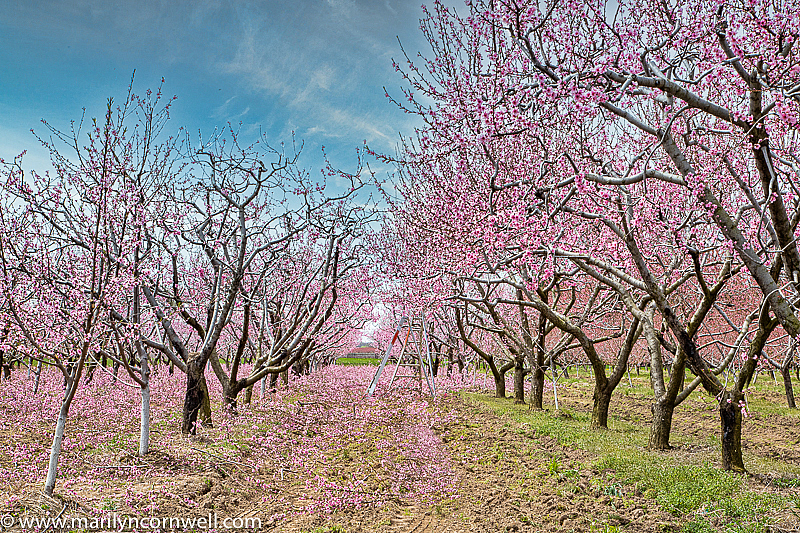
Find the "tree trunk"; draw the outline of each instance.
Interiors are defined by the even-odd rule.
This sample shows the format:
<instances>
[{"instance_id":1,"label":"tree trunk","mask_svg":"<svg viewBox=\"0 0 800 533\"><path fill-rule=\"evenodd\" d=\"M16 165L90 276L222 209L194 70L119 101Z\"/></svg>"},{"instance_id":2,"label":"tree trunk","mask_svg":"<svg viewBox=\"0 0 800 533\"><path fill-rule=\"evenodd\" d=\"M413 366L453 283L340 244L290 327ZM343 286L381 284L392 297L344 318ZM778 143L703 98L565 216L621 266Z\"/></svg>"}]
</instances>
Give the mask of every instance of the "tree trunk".
<instances>
[{"instance_id":1,"label":"tree trunk","mask_svg":"<svg viewBox=\"0 0 800 533\"><path fill-rule=\"evenodd\" d=\"M514 388L515 404L525 404L524 375L524 359L520 357L515 358L514 375Z\"/></svg>"},{"instance_id":2,"label":"tree trunk","mask_svg":"<svg viewBox=\"0 0 800 533\"><path fill-rule=\"evenodd\" d=\"M202 392L202 402L199 414L200 419L204 426L209 427L213 427L210 399L205 373L203 372L201 375L200 383Z\"/></svg>"},{"instance_id":3,"label":"tree trunk","mask_svg":"<svg viewBox=\"0 0 800 533\"><path fill-rule=\"evenodd\" d=\"M204 367L197 358L193 358L188 361L186 370L187 382L183 413L182 430L182 434L196 434L196 427L198 416L204 404L207 400L207 388L204 377Z\"/></svg>"},{"instance_id":4,"label":"tree trunk","mask_svg":"<svg viewBox=\"0 0 800 533\"><path fill-rule=\"evenodd\" d=\"M236 413L238 401L238 395L243 389L241 382L230 382L224 387L223 396L224 407L230 410L231 413Z\"/></svg>"},{"instance_id":5,"label":"tree trunk","mask_svg":"<svg viewBox=\"0 0 800 533\"><path fill-rule=\"evenodd\" d=\"M611 397L611 391L604 389L600 389L596 387L593 396L593 407L591 424L591 428L596 429L602 428L607 430L608 426L608 415Z\"/></svg>"},{"instance_id":6,"label":"tree trunk","mask_svg":"<svg viewBox=\"0 0 800 533\"><path fill-rule=\"evenodd\" d=\"M10 378L10 364L8 370L5 362L5 350L0 349L0 368L2 376L0 380ZM5 342L8 336L9 330L7 326L3 330L2 338L0 342Z\"/></svg>"},{"instance_id":7,"label":"tree trunk","mask_svg":"<svg viewBox=\"0 0 800 533\"><path fill-rule=\"evenodd\" d=\"M537 330L537 339L535 353L531 353L531 386L530 407L539 410L543 410L543 396L545 377L545 357L547 330L546 331L547 321L545 316L540 313Z\"/></svg>"},{"instance_id":8,"label":"tree trunk","mask_svg":"<svg viewBox=\"0 0 800 533\"><path fill-rule=\"evenodd\" d=\"M38 390L40 383L40 379L42 371L42 367L43 365L42 360L39 360L37 367L35 383L33 393L34 397L38 392Z\"/></svg>"},{"instance_id":9,"label":"tree trunk","mask_svg":"<svg viewBox=\"0 0 800 533\"><path fill-rule=\"evenodd\" d=\"M55 486L57 474L57 468L63 440L66 420L68 416L70 407L78 387L80 380L86 355L88 351L88 344L85 343L79 360L71 369L72 374L64 377L68 382L59 412L50 455L44 491L47 496L52 496Z\"/></svg>"},{"instance_id":10,"label":"tree trunk","mask_svg":"<svg viewBox=\"0 0 800 533\"><path fill-rule=\"evenodd\" d=\"M85 384L87 385L91 383L93 379L94 372L96 368L96 364L89 364L87 370L85 374Z\"/></svg>"},{"instance_id":11,"label":"tree trunk","mask_svg":"<svg viewBox=\"0 0 800 533\"><path fill-rule=\"evenodd\" d=\"M47 474L44 491L47 496L52 496L55 486L57 474L57 467L64 435L65 424L69 410L70 402L64 401L61 406L52 444Z\"/></svg>"},{"instance_id":12,"label":"tree trunk","mask_svg":"<svg viewBox=\"0 0 800 533\"><path fill-rule=\"evenodd\" d=\"M785 368L781 368L780 371L783 378L786 397L787 399L787 404L789 408L794 409L796 408L795 398L792 384L790 372L791 368L788 364Z\"/></svg>"},{"instance_id":13,"label":"tree trunk","mask_svg":"<svg viewBox=\"0 0 800 533\"><path fill-rule=\"evenodd\" d=\"M719 408L721 420L721 436L722 466L723 470L746 473L743 463L741 441L742 419L742 408L740 404L745 397L741 392L734 390L727 390L722 393Z\"/></svg>"},{"instance_id":14,"label":"tree trunk","mask_svg":"<svg viewBox=\"0 0 800 533\"><path fill-rule=\"evenodd\" d=\"M537 364L532 371L532 379L530 401L531 408L539 410L543 409L543 396L545 376L543 368L544 363L542 360L541 364Z\"/></svg>"},{"instance_id":15,"label":"tree trunk","mask_svg":"<svg viewBox=\"0 0 800 533\"><path fill-rule=\"evenodd\" d=\"M506 398L506 385L505 378L504 374L500 374L499 372L494 374L495 390L496 388L495 397L498 398Z\"/></svg>"},{"instance_id":16,"label":"tree trunk","mask_svg":"<svg viewBox=\"0 0 800 533\"><path fill-rule=\"evenodd\" d=\"M652 404L653 417L649 439L648 448L652 450L667 450L672 448L669 443L674 407L674 399L662 398Z\"/></svg>"},{"instance_id":17,"label":"tree trunk","mask_svg":"<svg viewBox=\"0 0 800 533\"><path fill-rule=\"evenodd\" d=\"M149 383L141 389L142 404L141 407L140 432L140 438L139 455L142 456L146 455L149 451L150 418L150 390Z\"/></svg>"}]
</instances>

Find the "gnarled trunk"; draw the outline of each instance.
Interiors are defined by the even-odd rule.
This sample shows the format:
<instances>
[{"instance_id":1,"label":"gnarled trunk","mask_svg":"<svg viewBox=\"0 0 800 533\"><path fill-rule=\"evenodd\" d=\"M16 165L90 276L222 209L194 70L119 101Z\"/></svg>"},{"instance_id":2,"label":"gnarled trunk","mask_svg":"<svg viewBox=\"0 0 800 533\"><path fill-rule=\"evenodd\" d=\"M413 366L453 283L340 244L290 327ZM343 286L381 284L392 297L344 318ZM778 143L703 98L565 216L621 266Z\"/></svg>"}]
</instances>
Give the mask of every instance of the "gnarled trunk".
<instances>
[{"instance_id":1,"label":"gnarled trunk","mask_svg":"<svg viewBox=\"0 0 800 533\"><path fill-rule=\"evenodd\" d=\"M506 398L506 388L505 373L513 367L513 363L505 363L502 367L498 368L492 359L486 361L487 362L494 378L495 386L495 398Z\"/></svg>"},{"instance_id":2,"label":"gnarled trunk","mask_svg":"<svg viewBox=\"0 0 800 533\"><path fill-rule=\"evenodd\" d=\"M649 439L648 448L652 450L666 450L671 448L669 442L673 415L675 406L674 402L674 398L663 397L652 404L653 419Z\"/></svg>"},{"instance_id":3,"label":"gnarled trunk","mask_svg":"<svg viewBox=\"0 0 800 533\"><path fill-rule=\"evenodd\" d=\"M606 429L608 428L608 415L611 397L612 389L602 388L596 387L593 396L593 407L591 424L591 428L597 429L601 428Z\"/></svg>"},{"instance_id":4,"label":"gnarled trunk","mask_svg":"<svg viewBox=\"0 0 800 533\"><path fill-rule=\"evenodd\" d=\"M186 374L187 376L187 385L184 403L182 429L182 434L196 434L196 425L199 416L204 425L211 426L211 417L210 400L204 372L205 364L201 364L200 357L193 357L187 364Z\"/></svg>"},{"instance_id":5,"label":"gnarled trunk","mask_svg":"<svg viewBox=\"0 0 800 533\"><path fill-rule=\"evenodd\" d=\"M743 464L741 440L742 420L742 403L745 395L736 390L726 390L721 394L719 408L721 423L721 440L722 466L724 470L744 473L745 469Z\"/></svg>"},{"instance_id":6,"label":"gnarled trunk","mask_svg":"<svg viewBox=\"0 0 800 533\"><path fill-rule=\"evenodd\" d=\"M228 385L223 387L223 404L224 408L235 414L237 410L238 403L237 398L242 389L242 388L238 382L229 382Z\"/></svg>"}]
</instances>

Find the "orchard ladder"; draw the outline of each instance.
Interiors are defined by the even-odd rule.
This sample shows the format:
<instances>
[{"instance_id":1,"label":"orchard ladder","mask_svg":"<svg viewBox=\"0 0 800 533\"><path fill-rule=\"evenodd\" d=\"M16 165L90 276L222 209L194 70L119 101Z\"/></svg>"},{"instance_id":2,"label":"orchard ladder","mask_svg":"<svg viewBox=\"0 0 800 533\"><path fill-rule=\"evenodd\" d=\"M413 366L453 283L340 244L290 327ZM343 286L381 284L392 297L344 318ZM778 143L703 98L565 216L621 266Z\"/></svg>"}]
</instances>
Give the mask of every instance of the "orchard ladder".
<instances>
[{"instance_id":1,"label":"orchard ladder","mask_svg":"<svg viewBox=\"0 0 800 533\"><path fill-rule=\"evenodd\" d=\"M395 345L399 344L400 350L392 377L389 383L390 390L397 378L408 378L417 379L420 392L424 392L423 379L431 396L435 396L435 384L433 372L433 368L425 319L424 314L410 318L406 317L402 318L396 330L367 391L368 396L374 393L381 375L389 359ZM405 369L403 374L398 374L401 367Z\"/></svg>"}]
</instances>

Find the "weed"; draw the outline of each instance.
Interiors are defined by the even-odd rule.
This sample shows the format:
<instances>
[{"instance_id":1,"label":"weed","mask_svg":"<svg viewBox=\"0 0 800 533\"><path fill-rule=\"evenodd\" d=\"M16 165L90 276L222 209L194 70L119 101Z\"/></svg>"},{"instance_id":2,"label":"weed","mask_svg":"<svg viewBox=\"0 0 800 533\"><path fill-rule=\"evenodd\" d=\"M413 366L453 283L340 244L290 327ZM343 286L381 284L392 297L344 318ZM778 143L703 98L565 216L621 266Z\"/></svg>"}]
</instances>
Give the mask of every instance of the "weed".
<instances>
[{"instance_id":1,"label":"weed","mask_svg":"<svg viewBox=\"0 0 800 533\"><path fill-rule=\"evenodd\" d=\"M614 497L623 497L623 488L621 484L617 483L613 483L604 488L603 492L607 495Z\"/></svg>"},{"instance_id":2,"label":"weed","mask_svg":"<svg viewBox=\"0 0 800 533\"><path fill-rule=\"evenodd\" d=\"M492 450L492 456L496 462L502 461L505 457L505 451L500 448L498 444L495 444Z\"/></svg>"},{"instance_id":3,"label":"weed","mask_svg":"<svg viewBox=\"0 0 800 533\"><path fill-rule=\"evenodd\" d=\"M103 500L102 507L100 507L104 510L108 510L112 511L116 509L117 505L116 501L115 501L110 498L106 498Z\"/></svg>"},{"instance_id":4,"label":"weed","mask_svg":"<svg viewBox=\"0 0 800 533\"><path fill-rule=\"evenodd\" d=\"M553 455L548 462L547 467L548 472L552 477L558 474L560 470L560 466L558 458Z\"/></svg>"},{"instance_id":5,"label":"weed","mask_svg":"<svg viewBox=\"0 0 800 533\"><path fill-rule=\"evenodd\" d=\"M781 488L800 487L800 478L783 478L781 479L776 479L772 482L775 486Z\"/></svg>"}]
</instances>

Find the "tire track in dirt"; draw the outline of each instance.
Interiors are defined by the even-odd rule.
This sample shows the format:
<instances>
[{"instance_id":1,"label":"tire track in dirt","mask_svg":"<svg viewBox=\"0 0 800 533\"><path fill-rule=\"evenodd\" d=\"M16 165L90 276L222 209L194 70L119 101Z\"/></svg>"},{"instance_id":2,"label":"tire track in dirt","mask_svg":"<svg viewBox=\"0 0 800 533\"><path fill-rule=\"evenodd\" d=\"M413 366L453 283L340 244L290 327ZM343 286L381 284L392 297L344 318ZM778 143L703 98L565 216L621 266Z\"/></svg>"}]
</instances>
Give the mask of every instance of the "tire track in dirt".
<instances>
[{"instance_id":1,"label":"tire track in dirt","mask_svg":"<svg viewBox=\"0 0 800 533\"><path fill-rule=\"evenodd\" d=\"M425 516L413 523L410 529L405 533L438 533L443 530L439 528L432 518L430 514L426 514Z\"/></svg>"},{"instance_id":2,"label":"tire track in dirt","mask_svg":"<svg viewBox=\"0 0 800 533\"><path fill-rule=\"evenodd\" d=\"M427 512L420 510L415 504L405 503L400 505L392 518L390 518L390 531L401 533L440 533L444 531L436 522L429 511Z\"/></svg>"},{"instance_id":3,"label":"tire track in dirt","mask_svg":"<svg viewBox=\"0 0 800 533\"><path fill-rule=\"evenodd\" d=\"M412 526L414 520L414 516L418 511L417 506L409 503L400 503L394 514L390 519L390 529L399 533L407 533Z\"/></svg>"}]
</instances>

